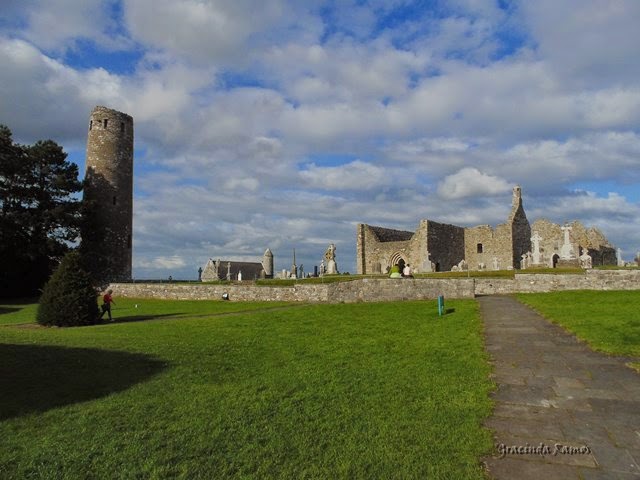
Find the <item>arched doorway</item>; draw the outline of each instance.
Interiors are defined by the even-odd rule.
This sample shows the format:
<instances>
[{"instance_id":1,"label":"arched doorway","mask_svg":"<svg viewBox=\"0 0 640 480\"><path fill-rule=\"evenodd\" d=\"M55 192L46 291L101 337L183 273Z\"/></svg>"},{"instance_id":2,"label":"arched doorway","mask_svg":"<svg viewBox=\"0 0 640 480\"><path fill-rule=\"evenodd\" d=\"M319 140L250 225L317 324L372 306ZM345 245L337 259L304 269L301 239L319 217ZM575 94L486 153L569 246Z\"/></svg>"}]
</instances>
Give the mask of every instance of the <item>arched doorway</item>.
<instances>
[{"instance_id":1,"label":"arched doorway","mask_svg":"<svg viewBox=\"0 0 640 480\"><path fill-rule=\"evenodd\" d=\"M557 267L557 264L559 260L559 255L555 254L554 254L552 258L552 267L555 268Z\"/></svg>"},{"instance_id":2,"label":"arched doorway","mask_svg":"<svg viewBox=\"0 0 640 480\"><path fill-rule=\"evenodd\" d=\"M401 258L398 262L398 265L401 273L403 272L405 267L405 263L404 259Z\"/></svg>"},{"instance_id":3,"label":"arched doorway","mask_svg":"<svg viewBox=\"0 0 640 480\"><path fill-rule=\"evenodd\" d=\"M400 271L401 272L402 272L407 261L403 258L402 253L398 252L397 252L392 255L390 260L389 267L390 268L395 265L399 265Z\"/></svg>"}]
</instances>

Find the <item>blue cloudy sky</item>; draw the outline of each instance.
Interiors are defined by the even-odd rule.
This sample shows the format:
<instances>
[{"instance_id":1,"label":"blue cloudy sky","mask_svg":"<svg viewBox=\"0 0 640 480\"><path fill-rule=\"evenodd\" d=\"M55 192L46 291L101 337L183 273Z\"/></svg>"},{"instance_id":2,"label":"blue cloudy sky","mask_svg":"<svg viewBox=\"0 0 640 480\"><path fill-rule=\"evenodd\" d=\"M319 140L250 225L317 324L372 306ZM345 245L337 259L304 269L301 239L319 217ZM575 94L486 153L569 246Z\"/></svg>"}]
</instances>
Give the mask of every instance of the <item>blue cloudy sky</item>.
<instances>
[{"instance_id":1,"label":"blue cloudy sky","mask_svg":"<svg viewBox=\"0 0 640 480\"><path fill-rule=\"evenodd\" d=\"M422 0L306 0L0 0L0 121L12 129L15 140L26 143L50 137L60 143L83 171L88 115L96 104L128 112L135 120L134 276L192 278L209 257L258 261L267 246L274 251L277 269L290 268L292 248L307 271L318 262L329 243L336 243L339 270L355 272L356 224L360 222L413 230L421 217L465 226L502 223L509 213L512 185L521 184L529 220L544 217L559 223L576 219L600 228L629 260L640 247L640 55L640 2L636 0Z\"/></svg>"}]
</instances>

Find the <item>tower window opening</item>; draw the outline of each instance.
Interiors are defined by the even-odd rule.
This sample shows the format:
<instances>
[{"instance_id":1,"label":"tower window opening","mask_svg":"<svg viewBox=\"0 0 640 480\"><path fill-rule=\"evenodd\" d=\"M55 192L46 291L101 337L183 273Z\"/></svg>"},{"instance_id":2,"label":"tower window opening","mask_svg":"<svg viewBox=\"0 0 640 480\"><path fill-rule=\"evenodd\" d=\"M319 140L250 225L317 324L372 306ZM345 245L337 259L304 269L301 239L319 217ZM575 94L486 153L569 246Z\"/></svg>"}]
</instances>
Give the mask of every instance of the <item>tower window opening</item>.
<instances>
[{"instance_id":1,"label":"tower window opening","mask_svg":"<svg viewBox=\"0 0 640 480\"><path fill-rule=\"evenodd\" d=\"M125 126L124 122L121 122L120 125L120 129L121 133L124 133L125 129Z\"/></svg>"},{"instance_id":2,"label":"tower window opening","mask_svg":"<svg viewBox=\"0 0 640 480\"><path fill-rule=\"evenodd\" d=\"M108 119L104 119L103 122L103 128L106 129L107 129L108 121Z\"/></svg>"},{"instance_id":3,"label":"tower window opening","mask_svg":"<svg viewBox=\"0 0 640 480\"><path fill-rule=\"evenodd\" d=\"M132 238L130 234L129 234L127 238L127 245L130 250L132 246Z\"/></svg>"},{"instance_id":4,"label":"tower window opening","mask_svg":"<svg viewBox=\"0 0 640 480\"><path fill-rule=\"evenodd\" d=\"M93 121L92 120L90 121L89 130L92 130Z\"/></svg>"},{"instance_id":5,"label":"tower window opening","mask_svg":"<svg viewBox=\"0 0 640 480\"><path fill-rule=\"evenodd\" d=\"M483 253L483 245L482 243L478 243L477 246L477 253Z\"/></svg>"},{"instance_id":6,"label":"tower window opening","mask_svg":"<svg viewBox=\"0 0 640 480\"><path fill-rule=\"evenodd\" d=\"M112 198L113 205L117 205L115 204L117 203L116 196L113 196L113 200Z\"/></svg>"}]
</instances>

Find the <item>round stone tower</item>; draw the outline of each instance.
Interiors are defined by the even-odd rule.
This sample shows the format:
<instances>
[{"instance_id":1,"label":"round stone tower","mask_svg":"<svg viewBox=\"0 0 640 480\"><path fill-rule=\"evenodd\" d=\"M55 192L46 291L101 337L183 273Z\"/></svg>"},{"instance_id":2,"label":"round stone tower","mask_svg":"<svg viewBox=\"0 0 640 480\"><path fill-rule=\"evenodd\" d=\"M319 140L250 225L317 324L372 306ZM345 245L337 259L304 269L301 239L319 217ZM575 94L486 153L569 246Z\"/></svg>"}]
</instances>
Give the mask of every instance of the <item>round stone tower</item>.
<instances>
[{"instance_id":1,"label":"round stone tower","mask_svg":"<svg viewBox=\"0 0 640 480\"><path fill-rule=\"evenodd\" d=\"M91 209L92 219L96 232L93 250L99 258L96 272L102 281L126 281L131 279L132 271L132 230L133 208L133 118L127 114L101 106L96 106L89 117L84 198Z\"/></svg>"},{"instance_id":2,"label":"round stone tower","mask_svg":"<svg viewBox=\"0 0 640 480\"><path fill-rule=\"evenodd\" d=\"M269 248L267 248L264 254L262 263L266 278L273 278L274 260L273 254Z\"/></svg>"}]
</instances>

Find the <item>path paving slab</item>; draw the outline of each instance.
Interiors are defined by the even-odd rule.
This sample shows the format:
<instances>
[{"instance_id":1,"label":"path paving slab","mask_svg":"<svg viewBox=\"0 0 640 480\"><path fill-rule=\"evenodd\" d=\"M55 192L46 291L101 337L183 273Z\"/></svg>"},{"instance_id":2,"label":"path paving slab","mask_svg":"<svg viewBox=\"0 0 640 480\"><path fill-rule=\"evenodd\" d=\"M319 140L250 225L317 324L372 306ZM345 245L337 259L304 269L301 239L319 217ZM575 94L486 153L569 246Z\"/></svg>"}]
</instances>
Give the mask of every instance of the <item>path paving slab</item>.
<instances>
[{"instance_id":1,"label":"path paving slab","mask_svg":"<svg viewBox=\"0 0 640 480\"><path fill-rule=\"evenodd\" d=\"M493 416L484 424L494 431L496 449L494 455L483 459L490 477L497 479L603 479L640 479L640 375L625 365L628 360L595 352L574 336L546 320L532 309L507 296L487 296L478 298L485 327L486 349L493 365L493 379L497 387L492 396L495 403ZM548 447L541 455L534 447Z\"/></svg>"}]
</instances>

